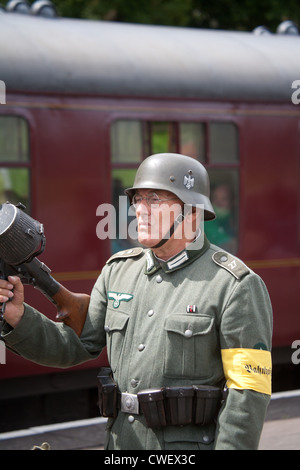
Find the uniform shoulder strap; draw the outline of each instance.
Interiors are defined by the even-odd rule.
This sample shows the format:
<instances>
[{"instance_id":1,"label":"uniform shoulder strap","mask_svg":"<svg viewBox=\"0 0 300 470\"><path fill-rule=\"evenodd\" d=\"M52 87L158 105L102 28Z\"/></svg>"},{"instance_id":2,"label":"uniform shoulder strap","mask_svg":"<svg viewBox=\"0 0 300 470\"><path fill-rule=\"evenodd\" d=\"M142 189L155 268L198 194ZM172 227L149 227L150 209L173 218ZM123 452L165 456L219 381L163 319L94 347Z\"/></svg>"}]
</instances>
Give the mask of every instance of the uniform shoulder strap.
<instances>
[{"instance_id":1,"label":"uniform shoulder strap","mask_svg":"<svg viewBox=\"0 0 300 470\"><path fill-rule=\"evenodd\" d=\"M239 259L228 253L222 251L218 251L213 254L212 258L215 263L225 269L230 273L237 279L239 280L241 279L250 272L249 268Z\"/></svg>"},{"instance_id":2,"label":"uniform shoulder strap","mask_svg":"<svg viewBox=\"0 0 300 470\"><path fill-rule=\"evenodd\" d=\"M139 247L137 247L135 248L129 249L117 252L108 259L106 263L107 264L118 259L123 259L135 257L139 256L143 251L143 248Z\"/></svg>"}]
</instances>

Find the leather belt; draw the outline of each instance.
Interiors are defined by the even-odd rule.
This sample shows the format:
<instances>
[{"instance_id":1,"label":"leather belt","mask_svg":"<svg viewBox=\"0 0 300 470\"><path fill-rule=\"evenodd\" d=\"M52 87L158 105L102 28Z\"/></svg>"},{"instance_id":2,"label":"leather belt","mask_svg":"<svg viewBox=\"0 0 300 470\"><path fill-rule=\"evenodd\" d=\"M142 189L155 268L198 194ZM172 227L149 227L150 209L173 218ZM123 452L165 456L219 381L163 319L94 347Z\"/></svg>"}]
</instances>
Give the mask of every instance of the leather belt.
<instances>
[{"instance_id":1,"label":"leather belt","mask_svg":"<svg viewBox=\"0 0 300 470\"><path fill-rule=\"evenodd\" d=\"M105 367L100 369L98 376L98 385L99 407L101 416L116 418L119 411L130 414L143 414L148 427L155 428L173 425L180 425L192 424L205 425L214 422L222 403L226 398L226 393L220 388L208 385L197 385L164 387L157 389L142 390L136 394L118 391L116 382L112 379L112 372L110 368Z\"/></svg>"},{"instance_id":2,"label":"leather belt","mask_svg":"<svg viewBox=\"0 0 300 470\"><path fill-rule=\"evenodd\" d=\"M210 386L192 385L194 386L170 387L144 390L136 394L118 392L118 408L124 413L136 415L143 414L145 418L147 425L152 428L162 427L170 425L177 425L196 424L203 425L211 423L215 420L221 404L224 398L221 388Z\"/></svg>"}]
</instances>

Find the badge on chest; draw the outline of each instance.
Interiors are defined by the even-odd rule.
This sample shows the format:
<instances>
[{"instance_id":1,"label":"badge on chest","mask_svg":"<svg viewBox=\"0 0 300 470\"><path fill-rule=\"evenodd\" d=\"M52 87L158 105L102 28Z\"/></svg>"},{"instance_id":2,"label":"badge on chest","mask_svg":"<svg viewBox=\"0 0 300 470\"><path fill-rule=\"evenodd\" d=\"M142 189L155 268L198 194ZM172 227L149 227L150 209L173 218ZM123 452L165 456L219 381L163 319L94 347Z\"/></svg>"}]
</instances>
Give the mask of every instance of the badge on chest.
<instances>
[{"instance_id":1,"label":"badge on chest","mask_svg":"<svg viewBox=\"0 0 300 470\"><path fill-rule=\"evenodd\" d=\"M128 302L129 301L133 298L133 295L127 293L109 292L108 293L108 298L109 300L113 300L113 306L114 308L118 308L119 307L121 302L124 301Z\"/></svg>"}]
</instances>

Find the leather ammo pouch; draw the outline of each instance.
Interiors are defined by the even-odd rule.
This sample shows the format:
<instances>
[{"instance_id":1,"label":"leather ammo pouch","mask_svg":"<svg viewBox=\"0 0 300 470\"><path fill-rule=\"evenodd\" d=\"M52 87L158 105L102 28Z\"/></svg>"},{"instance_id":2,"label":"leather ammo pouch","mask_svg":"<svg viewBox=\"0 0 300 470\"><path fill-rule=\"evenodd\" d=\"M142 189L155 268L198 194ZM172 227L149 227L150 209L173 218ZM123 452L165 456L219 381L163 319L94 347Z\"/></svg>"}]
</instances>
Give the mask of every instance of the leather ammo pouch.
<instances>
[{"instance_id":1,"label":"leather ammo pouch","mask_svg":"<svg viewBox=\"0 0 300 470\"><path fill-rule=\"evenodd\" d=\"M167 416L168 425L180 425L191 424L193 421L193 406L194 390L192 386L184 386L180 387L169 387L165 388L165 398L166 396L165 404Z\"/></svg>"},{"instance_id":2,"label":"leather ammo pouch","mask_svg":"<svg viewBox=\"0 0 300 470\"><path fill-rule=\"evenodd\" d=\"M146 422L148 427L152 428L156 428L163 427L167 425L165 410L164 405L164 389L150 389L148 390L143 390L137 394L141 410L144 415Z\"/></svg>"},{"instance_id":3,"label":"leather ammo pouch","mask_svg":"<svg viewBox=\"0 0 300 470\"><path fill-rule=\"evenodd\" d=\"M222 391L219 387L197 385L192 386L172 387L168 387L160 389L151 389L142 391L137 394L141 410L144 415L148 427L153 428L157 428L172 425L183 426L181 425L195 424L204 425L212 423L215 419L220 408L222 397Z\"/></svg>"},{"instance_id":4,"label":"leather ammo pouch","mask_svg":"<svg viewBox=\"0 0 300 470\"><path fill-rule=\"evenodd\" d=\"M218 412L221 405L222 397L222 390L218 387L198 385L194 385L193 387L195 391L195 400L194 419L194 423L197 424L204 425L212 423L216 417Z\"/></svg>"},{"instance_id":5,"label":"leather ammo pouch","mask_svg":"<svg viewBox=\"0 0 300 470\"><path fill-rule=\"evenodd\" d=\"M100 415L106 417L116 417L118 412L117 403L117 385L112 378L112 372L111 368L107 367L102 367L99 372L97 376L98 390L98 395Z\"/></svg>"}]
</instances>

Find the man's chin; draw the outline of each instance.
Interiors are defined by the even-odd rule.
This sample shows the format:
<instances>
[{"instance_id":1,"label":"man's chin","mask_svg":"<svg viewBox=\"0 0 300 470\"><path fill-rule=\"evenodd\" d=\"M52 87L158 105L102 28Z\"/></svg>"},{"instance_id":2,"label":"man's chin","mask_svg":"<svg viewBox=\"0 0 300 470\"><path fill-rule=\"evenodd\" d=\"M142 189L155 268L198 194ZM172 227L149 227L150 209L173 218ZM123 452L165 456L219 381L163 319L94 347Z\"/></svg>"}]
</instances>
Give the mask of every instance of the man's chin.
<instances>
[{"instance_id":1,"label":"man's chin","mask_svg":"<svg viewBox=\"0 0 300 470\"><path fill-rule=\"evenodd\" d=\"M138 237L138 242L143 246L147 248L149 248L153 247L161 241L158 238L157 240L155 239L149 238L151 237L143 236L142 235Z\"/></svg>"}]
</instances>

